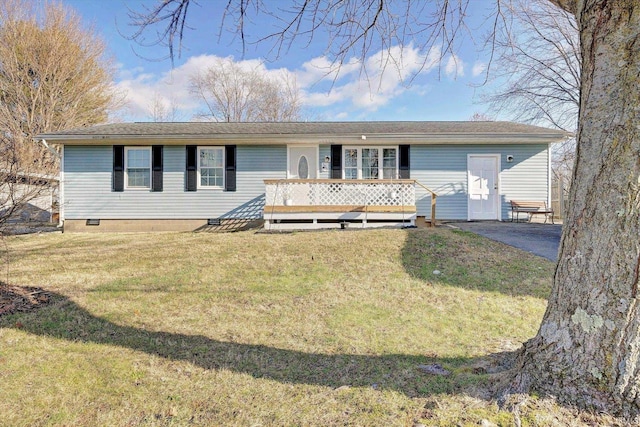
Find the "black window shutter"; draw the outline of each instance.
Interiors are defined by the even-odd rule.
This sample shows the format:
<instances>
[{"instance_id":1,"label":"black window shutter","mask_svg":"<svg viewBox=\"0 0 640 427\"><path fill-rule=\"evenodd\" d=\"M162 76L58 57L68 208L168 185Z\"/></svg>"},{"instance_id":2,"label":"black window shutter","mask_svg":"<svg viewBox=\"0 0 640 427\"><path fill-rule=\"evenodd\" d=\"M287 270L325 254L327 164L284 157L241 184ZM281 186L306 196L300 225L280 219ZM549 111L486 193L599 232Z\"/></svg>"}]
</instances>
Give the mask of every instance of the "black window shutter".
<instances>
[{"instance_id":1,"label":"black window shutter","mask_svg":"<svg viewBox=\"0 0 640 427\"><path fill-rule=\"evenodd\" d=\"M191 145L186 145L186 191L197 191L197 146Z\"/></svg>"},{"instance_id":2,"label":"black window shutter","mask_svg":"<svg viewBox=\"0 0 640 427\"><path fill-rule=\"evenodd\" d=\"M342 179L342 145L331 145L331 179Z\"/></svg>"},{"instance_id":3,"label":"black window shutter","mask_svg":"<svg viewBox=\"0 0 640 427\"><path fill-rule=\"evenodd\" d=\"M163 145L153 145L152 148L152 191L157 192L163 191Z\"/></svg>"},{"instance_id":4,"label":"black window shutter","mask_svg":"<svg viewBox=\"0 0 640 427\"><path fill-rule=\"evenodd\" d=\"M114 192L122 192L124 189L124 146L118 145L113 146L113 169L112 184L112 188Z\"/></svg>"},{"instance_id":5,"label":"black window shutter","mask_svg":"<svg viewBox=\"0 0 640 427\"><path fill-rule=\"evenodd\" d=\"M225 147L225 191L236 191L236 145L229 145Z\"/></svg>"},{"instance_id":6,"label":"black window shutter","mask_svg":"<svg viewBox=\"0 0 640 427\"><path fill-rule=\"evenodd\" d=\"M410 179L410 145L399 145L399 179Z\"/></svg>"}]
</instances>

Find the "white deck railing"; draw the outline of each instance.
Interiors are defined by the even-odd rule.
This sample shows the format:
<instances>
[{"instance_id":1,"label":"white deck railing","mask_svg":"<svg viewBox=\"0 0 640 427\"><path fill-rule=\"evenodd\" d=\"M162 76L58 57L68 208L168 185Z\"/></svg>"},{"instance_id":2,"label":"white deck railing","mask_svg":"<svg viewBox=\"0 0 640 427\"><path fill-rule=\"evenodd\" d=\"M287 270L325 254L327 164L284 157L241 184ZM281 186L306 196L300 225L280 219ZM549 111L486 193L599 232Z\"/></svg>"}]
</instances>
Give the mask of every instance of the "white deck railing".
<instances>
[{"instance_id":1,"label":"white deck railing","mask_svg":"<svg viewBox=\"0 0 640 427\"><path fill-rule=\"evenodd\" d=\"M292 179L284 179L282 180L265 180L266 208L278 206L387 206L415 206L416 201L415 192L415 180L343 180L321 179L312 180Z\"/></svg>"}]
</instances>

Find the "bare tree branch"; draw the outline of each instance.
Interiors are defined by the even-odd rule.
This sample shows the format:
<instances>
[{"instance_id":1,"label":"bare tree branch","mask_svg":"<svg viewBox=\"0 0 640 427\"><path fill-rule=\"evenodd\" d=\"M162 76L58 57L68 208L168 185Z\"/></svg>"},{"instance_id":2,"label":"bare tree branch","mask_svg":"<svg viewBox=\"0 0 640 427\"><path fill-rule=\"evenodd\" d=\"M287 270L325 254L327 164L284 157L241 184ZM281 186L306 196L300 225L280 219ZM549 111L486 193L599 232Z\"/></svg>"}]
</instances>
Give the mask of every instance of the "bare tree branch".
<instances>
[{"instance_id":1,"label":"bare tree branch","mask_svg":"<svg viewBox=\"0 0 640 427\"><path fill-rule=\"evenodd\" d=\"M177 45L177 55L179 58L182 50L182 42L187 20L189 6L192 2L197 4L196 0L165 0L156 3L154 7L143 6L144 11L140 12L130 9L128 13L131 25L138 28L131 36L124 36L130 40L134 40L142 46L150 46L159 44L167 46L169 50L168 58L173 62L176 55L176 43ZM145 36L146 30L150 27L158 28L155 24L162 23L166 25L155 32L155 37L148 41Z\"/></svg>"},{"instance_id":2,"label":"bare tree branch","mask_svg":"<svg viewBox=\"0 0 640 427\"><path fill-rule=\"evenodd\" d=\"M403 5L387 0L293 0L285 6L278 2L264 2L260 0L228 0L222 12L221 36L223 27L240 38L243 52L248 44L266 43L271 45L269 59L277 59L286 54L294 44L309 45L313 39L321 36L327 42L323 54L332 61L326 75L332 74L346 64L356 61L360 64L362 73L366 75L366 59L369 54L379 51L387 53L385 65L394 65L402 74L402 49L397 53L391 53L394 46L403 48L412 44L423 53L423 67L432 65L433 53L437 51L439 60L455 52L457 43L461 43L469 31L465 23L469 0L436 0L432 2L408 1ZM157 4L154 8L129 12L131 24L138 29L130 38L143 46L167 44L171 60L180 55L185 35L188 5L196 0L168 0ZM262 15L269 15L280 27L251 39L248 33L251 23ZM149 40L145 36L150 32L155 35ZM501 17L499 13L495 16L496 24ZM263 28L256 33L264 33Z\"/></svg>"},{"instance_id":3,"label":"bare tree branch","mask_svg":"<svg viewBox=\"0 0 640 427\"><path fill-rule=\"evenodd\" d=\"M272 78L261 73L259 69L245 69L230 58L221 58L213 65L190 77L190 91L207 105L207 111L200 114L197 118L204 120L231 122L254 122L295 121L301 119L301 107L299 90L293 77L286 75L276 78Z\"/></svg>"},{"instance_id":4,"label":"bare tree branch","mask_svg":"<svg viewBox=\"0 0 640 427\"><path fill-rule=\"evenodd\" d=\"M508 9L509 16L520 29L518 35L501 30L494 41L501 54L495 60L492 77L496 83L505 82L497 91L484 97L484 101L488 102L493 112L507 112L513 120L553 126L571 132L576 130L580 91L580 72L581 62L578 33L575 18L567 12L551 5L545 0L517 0Z\"/></svg>"},{"instance_id":5,"label":"bare tree branch","mask_svg":"<svg viewBox=\"0 0 640 427\"><path fill-rule=\"evenodd\" d=\"M581 63L578 28L574 16L544 0L516 0L504 9L506 18L519 30L516 34L511 28L503 28L494 40L494 47L499 53L489 74L498 87L497 91L485 95L482 100L488 104L492 113L505 115L513 120L555 127L570 132L576 131L580 98L580 71ZM554 173L563 175L567 183L570 179L575 149L575 139L566 140L560 147L554 147Z\"/></svg>"},{"instance_id":6,"label":"bare tree branch","mask_svg":"<svg viewBox=\"0 0 640 427\"><path fill-rule=\"evenodd\" d=\"M577 14L578 6L578 0L548 0L552 3L566 11L575 16Z\"/></svg>"}]
</instances>

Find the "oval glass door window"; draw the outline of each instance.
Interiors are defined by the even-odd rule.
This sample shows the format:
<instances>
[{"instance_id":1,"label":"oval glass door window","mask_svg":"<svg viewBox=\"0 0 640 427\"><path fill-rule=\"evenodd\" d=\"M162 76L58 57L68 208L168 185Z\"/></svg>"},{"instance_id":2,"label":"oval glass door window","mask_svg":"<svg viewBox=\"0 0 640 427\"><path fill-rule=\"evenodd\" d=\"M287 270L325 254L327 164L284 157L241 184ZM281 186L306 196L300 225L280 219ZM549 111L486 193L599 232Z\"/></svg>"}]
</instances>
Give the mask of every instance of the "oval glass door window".
<instances>
[{"instance_id":1,"label":"oval glass door window","mask_svg":"<svg viewBox=\"0 0 640 427\"><path fill-rule=\"evenodd\" d=\"M307 156L302 155L299 160L298 165L298 175L299 179L308 179L309 175L309 168L308 161L306 157Z\"/></svg>"}]
</instances>

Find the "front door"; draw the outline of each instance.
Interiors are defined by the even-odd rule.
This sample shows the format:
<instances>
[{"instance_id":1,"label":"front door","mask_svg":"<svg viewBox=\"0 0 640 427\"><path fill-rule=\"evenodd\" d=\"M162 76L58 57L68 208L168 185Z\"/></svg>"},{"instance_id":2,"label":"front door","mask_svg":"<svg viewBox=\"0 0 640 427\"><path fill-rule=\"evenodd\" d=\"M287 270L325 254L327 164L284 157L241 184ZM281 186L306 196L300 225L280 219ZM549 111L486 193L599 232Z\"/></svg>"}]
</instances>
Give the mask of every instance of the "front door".
<instances>
[{"instance_id":1,"label":"front door","mask_svg":"<svg viewBox=\"0 0 640 427\"><path fill-rule=\"evenodd\" d=\"M500 218L498 183L498 170L500 155L468 155L468 220L499 220Z\"/></svg>"},{"instance_id":2,"label":"front door","mask_svg":"<svg viewBox=\"0 0 640 427\"><path fill-rule=\"evenodd\" d=\"M289 155L288 178L293 179L316 179L318 172L318 146L289 146Z\"/></svg>"}]
</instances>

